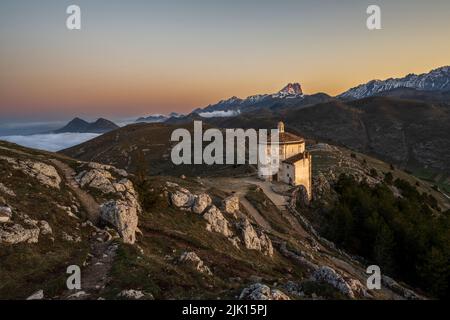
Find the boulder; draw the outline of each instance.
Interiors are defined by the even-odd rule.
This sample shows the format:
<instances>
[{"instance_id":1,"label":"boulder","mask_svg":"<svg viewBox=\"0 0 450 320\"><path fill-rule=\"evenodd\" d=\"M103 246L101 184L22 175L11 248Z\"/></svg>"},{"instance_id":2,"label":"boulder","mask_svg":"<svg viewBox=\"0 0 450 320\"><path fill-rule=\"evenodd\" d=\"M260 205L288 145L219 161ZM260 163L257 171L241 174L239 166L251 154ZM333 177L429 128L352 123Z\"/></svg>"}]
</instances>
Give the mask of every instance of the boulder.
<instances>
[{"instance_id":1,"label":"boulder","mask_svg":"<svg viewBox=\"0 0 450 320\"><path fill-rule=\"evenodd\" d=\"M201 214L212 204L212 200L208 194L204 193L201 194L195 197L194 204L193 203L192 211L197 214Z\"/></svg>"},{"instance_id":2,"label":"boulder","mask_svg":"<svg viewBox=\"0 0 450 320\"><path fill-rule=\"evenodd\" d=\"M242 241L247 249L259 251L268 256L273 257L273 248L272 243L268 236L265 233L261 232L258 233L253 227L248 219L244 219L238 226L241 235Z\"/></svg>"},{"instance_id":3,"label":"boulder","mask_svg":"<svg viewBox=\"0 0 450 320\"><path fill-rule=\"evenodd\" d=\"M120 298L128 300L152 300L154 299L153 295L144 292L139 290L129 289L128 290L124 290L120 292L117 296Z\"/></svg>"},{"instance_id":4,"label":"boulder","mask_svg":"<svg viewBox=\"0 0 450 320\"><path fill-rule=\"evenodd\" d=\"M25 299L28 300L40 300L44 299L44 294L43 290L38 290L38 291L34 293L27 298Z\"/></svg>"},{"instance_id":5,"label":"boulder","mask_svg":"<svg viewBox=\"0 0 450 320\"><path fill-rule=\"evenodd\" d=\"M208 275L212 275L212 273L209 267L205 265L204 264L204 263L198 256L195 252L184 252L181 256L179 260L182 263L186 264L190 266L196 270L201 273L204 273Z\"/></svg>"},{"instance_id":6,"label":"boulder","mask_svg":"<svg viewBox=\"0 0 450 320\"><path fill-rule=\"evenodd\" d=\"M281 291L277 289L272 289L266 285L260 283L256 283L248 287L243 289L239 297L240 300L291 300L288 296Z\"/></svg>"},{"instance_id":7,"label":"boulder","mask_svg":"<svg viewBox=\"0 0 450 320\"><path fill-rule=\"evenodd\" d=\"M190 209L194 203L195 199L194 195L191 194L189 190L182 188L181 188L171 193L170 196L171 202L175 207L180 208L185 208Z\"/></svg>"},{"instance_id":8,"label":"boulder","mask_svg":"<svg viewBox=\"0 0 450 320\"><path fill-rule=\"evenodd\" d=\"M87 171L83 171L75 178L82 188L88 187L100 190L103 194L115 193L116 190L111 182L114 178L109 171L102 169L94 169Z\"/></svg>"},{"instance_id":9,"label":"boulder","mask_svg":"<svg viewBox=\"0 0 450 320\"><path fill-rule=\"evenodd\" d=\"M91 163L88 163L88 167L94 169L98 169L103 170L112 171L118 175L122 176L123 177L128 177L128 174L126 170L116 168L116 167L110 165L106 165L93 162L89 162Z\"/></svg>"},{"instance_id":10,"label":"boulder","mask_svg":"<svg viewBox=\"0 0 450 320\"><path fill-rule=\"evenodd\" d=\"M25 242L30 244L34 243L38 243L40 231L38 227L33 227L26 230L22 225L18 224L14 224L10 225L6 224L0 228L0 244L7 244L12 245Z\"/></svg>"},{"instance_id":11,"label":"boulder","mask_svg":"<svg viewBox=\"0 0 450 320\"><path fill-rule=\"evenodd\" d=\"M221 234L225 236L226 237L232 237L233 235L232 231L230 230L228 221L225 218L222 213L218 208L213 205L210 208L203 216L204 219L208 222L207 225L206 229L211 232L216 232Z\"/></svg>"},{"instance_id":12,"label":"boulder","mask_svg":"<svg viewBox=\"0 0 450 320\"><path fill-rule=\"evenodd\" d=\"M362 285L359 281L355 279L345 278L338 273L333 269L327 266L322 266L316 270L312 276L314 280L326 282L338 290L343 294L353 299L355 298L355 293L357 293L366 296L367 293Z\"/></svg>"},{"instance_id":13,"label":"boulder","mask_svg":"<svg viewBox=\"0 0 450 320\"><path fill-rule=\"evenodd\" d=\"M38 222L38 226L42 235L49 235L53 234L53 231L51 227L47 221L43 220L42 220Z\"/></svg>"},{"instance_id":14,"label":"boulder","mask_svg":"<svg viewBox=\"0 0 450 320\"><path fill-rule=\"evenodd\" d=\"M229 214L234 215L239 211L239 197L235 195L233 195L228 197L223 200L223 207L225 212Z\"/></svg>"},{"instance_id":15,"label":"boulder","mask_svg":"<svg viewBox=\"0 0 450 320\"><path fill-rule=\"evenodd\" d=\"M0 206L0 223L4 223L9 222L12 216L12 211L10 207L6 206Z\"/></svg>"},{"instance_id":16,"label":"boulder","mask_svg":"<svg viewBox=\"0 0 450 320\"><path fill-rule=\"evenodd\" d=\"M119 200L110 200L101 205L100 212L101 210L101 219L114 226L119 233L125 243L134 244L136 239L135 235L138 223L138 214L140 211L140 207L138 203L130 203L129 201Z\"/></svg>"}]
</instances>

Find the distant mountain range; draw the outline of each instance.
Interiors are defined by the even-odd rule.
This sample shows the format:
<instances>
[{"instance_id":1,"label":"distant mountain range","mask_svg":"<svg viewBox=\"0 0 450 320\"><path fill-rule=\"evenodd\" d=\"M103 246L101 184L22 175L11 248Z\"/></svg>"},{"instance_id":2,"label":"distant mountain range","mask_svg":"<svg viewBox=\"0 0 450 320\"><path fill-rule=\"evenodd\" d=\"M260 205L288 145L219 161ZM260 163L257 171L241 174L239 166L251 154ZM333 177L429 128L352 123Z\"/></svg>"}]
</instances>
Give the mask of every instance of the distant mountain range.
<instances>
[{"instance_id":1,"label":"distant mountain range","mask_svg":"<svg viewBox=\"0 0 450 320\"><path fill-rule=\"evenodd\" d=\"M119 128L120 127L113 122L103 118L100 118L94 122L90 123L84 120L77 117L72 120L65 126L57 130L53 131L53 133L105 133Z\"/></svg>"},{"instance_id":2,"label":"distant mountain range","mask_svg":"<svg viewBox=\"0 0 450 320\"><path fill-rule=\"evenodd\" d=\"M358 99L369 97L400 88L408 88L422 91L441 92L450 91L450 66L445 66L433 70L428 73L418 75L414 74L410 74L402 78L390 78L386 80L373 80L365 84L360 85L345 92L338 96L339 98Z\"/></svg>"},{"instance_id":3,"label":"distant mountain range","mask_svg":"<svg viewBox=\"0 0 450 320\"><path fill-rule=\"evenodd\" d=\"M168 115L158 114L156 114L150 115L146 117L141 117L136 120L136 122L156 123L164 122L169 119L172 118L179 118L184 116L183 114L175 113L177 112L173 112Z\"/></svg>"},{"instance_id":4,"label":"distant mountain range","mask_svg":"<svg viewBox=\"0 0 450 320\"><path fill-rule=\"evenodd\" d=\"M209 105L204 108L199 108L193 111L192 114L202 115L202 114L220 111L230 112L231 111L235 111L235 115L241 112L247 112L253 110L251 107L260 104L262 107L270 105L281 100L290 99L303 99L304 97L300 83L290 83L276 93L272 94L262 94L250 96L244 99L234 96L228 99L219 101L218 103ZM228 114L233 115L233 113L223 113L226 115Z\"/></svg>"}]
</instances>

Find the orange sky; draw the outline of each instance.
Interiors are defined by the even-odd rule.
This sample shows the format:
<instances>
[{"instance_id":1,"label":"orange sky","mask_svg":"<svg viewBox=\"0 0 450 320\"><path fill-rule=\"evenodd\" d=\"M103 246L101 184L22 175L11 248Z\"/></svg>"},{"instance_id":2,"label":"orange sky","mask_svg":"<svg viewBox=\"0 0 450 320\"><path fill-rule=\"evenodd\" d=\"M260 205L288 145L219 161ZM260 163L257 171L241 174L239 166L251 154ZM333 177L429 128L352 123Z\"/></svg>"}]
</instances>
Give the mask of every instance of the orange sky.
<instances>
[{"instance_id":1,"label":"orange sky","mask_svg":"<svg viewBox=\"0 0 450 320\"><path fill-rule=\"evenodd\" d=\"M52 115L132 116L154 113L185 112L234 95L244 97L255 94L276 92L289 82L301 82L305 93L325 92L333 96L370 79L403 76L409 73L423 73L437 67L450 64L450 41L448 41L450 2L438 0L425 2L393 0L380 2L382 9L383 31L368 31L365 27L365 1L344 0L338 4L328 1L297 1L283 0L277 3L265 1L230 1L226 3L194 0L189 7L182 1L130 1L125 4L119 1L105 2L79 1L83 15L82 31L69 31L65 29L65 2L44 1L26 6L20 1L5 0L0 5L0 95L0 115L9 116L33 117L37 113Z\"/></svg>"}]
</instances>

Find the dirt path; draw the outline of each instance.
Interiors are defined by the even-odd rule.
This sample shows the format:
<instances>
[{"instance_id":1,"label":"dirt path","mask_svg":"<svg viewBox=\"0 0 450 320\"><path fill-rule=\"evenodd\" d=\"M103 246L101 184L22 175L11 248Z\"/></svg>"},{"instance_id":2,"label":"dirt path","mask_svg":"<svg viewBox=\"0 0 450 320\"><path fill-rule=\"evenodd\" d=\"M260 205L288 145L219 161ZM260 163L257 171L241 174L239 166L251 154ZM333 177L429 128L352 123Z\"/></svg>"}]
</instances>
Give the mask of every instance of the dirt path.
<instances>
[{"instance_id":1,"label":"dirt path","mask_svg":"<svg viewBox=\"0 0 450 320\"><path fill-rule=\"evenodd\" d=\"M60 298L64 300L82 300L97 299L101 296L102 292L111 279L109 275L116 253L118 246L110 241L108 242L96 242L92 241L90 251L90 258L87 262L87 266L84 267L81 272L81 290L66 290Z\"/></svg>"},{"instance_id":2,"label":"dirt path","mask_svg":"<svg viewBox=\"0 0 450 320\"><path fill-rule=\"evenodd\" d=\"M75 177L76 173L71 167L64 163L60 161L55 159L51 159L51 161L63 174L68 186L71 189L78 199L83 207L86 211L88 215L88 219L95 224L98 222L100 214L100 206L92 196L80 188L78 183L75 181Z\"/></svg>"}]
</instances>

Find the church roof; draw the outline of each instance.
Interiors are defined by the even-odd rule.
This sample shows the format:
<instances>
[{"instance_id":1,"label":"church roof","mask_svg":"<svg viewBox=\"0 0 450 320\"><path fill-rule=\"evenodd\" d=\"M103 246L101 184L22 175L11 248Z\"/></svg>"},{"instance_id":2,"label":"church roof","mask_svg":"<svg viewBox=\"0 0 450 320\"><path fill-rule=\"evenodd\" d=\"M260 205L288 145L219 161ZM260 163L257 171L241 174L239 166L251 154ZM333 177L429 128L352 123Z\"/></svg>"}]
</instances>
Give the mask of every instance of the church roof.
<instances>
[{"instance_id":1,"label":"church roof","mask_svg":"<svg viewBox=\"0 0 450 320\"><path fill-rule=\"evenodd\" d=\"M280 143L287 143L300 142L304 142L304 140L303 138L291 133L287 132L280 132L279 135L279 139Z\"/></svg>"},{"instance_id":2,"label":"church roof","mask_svg":"<svg viewBox=\"0 0 450 320\"><path fill-rule=\"evenodd\" d=\"M307 158L308 158L309 154L306 152L304 153L300 153L293 156L283 161L284 162L290 164L295 164L295 163Z\"/></svg>"}]
</instances>

